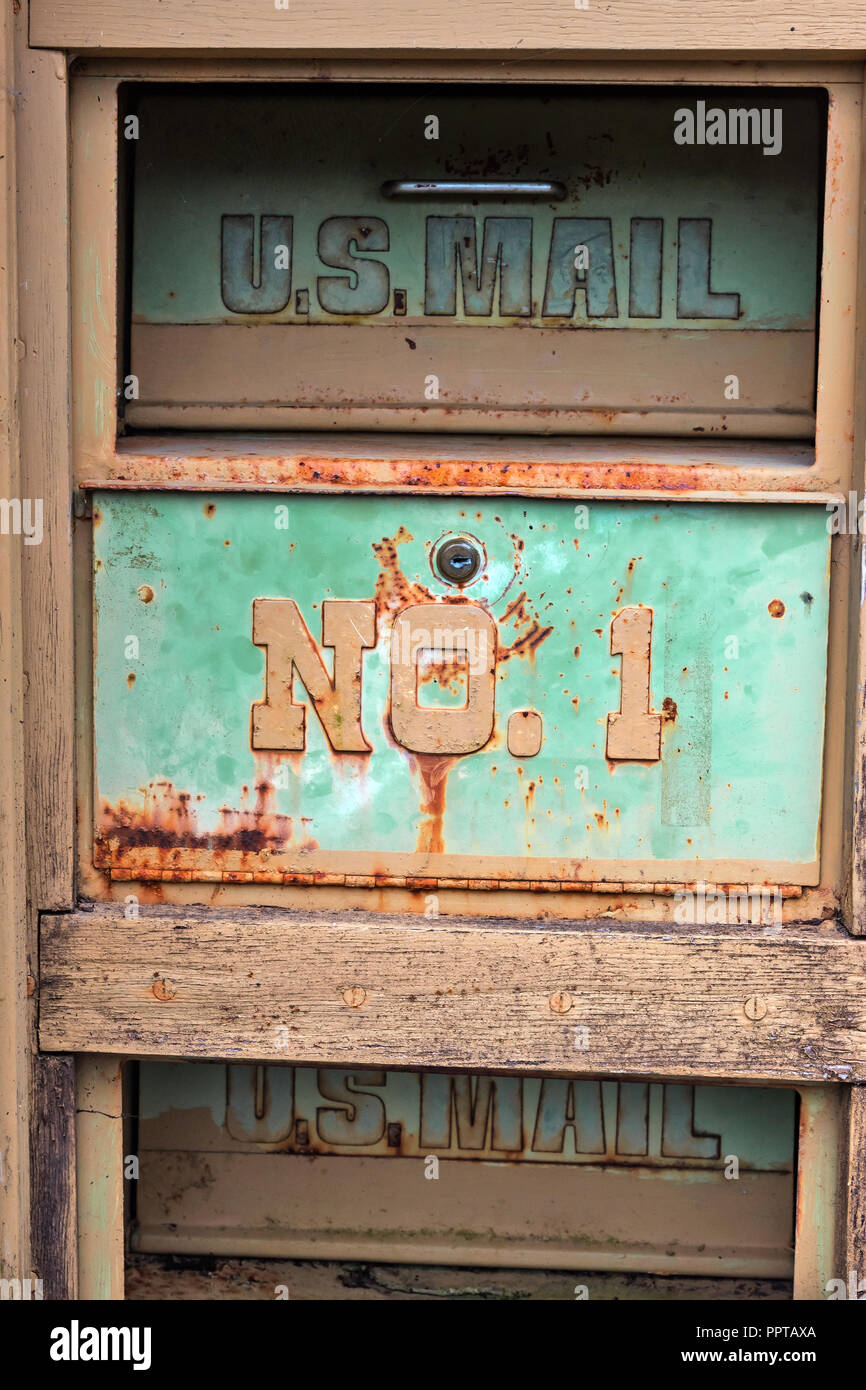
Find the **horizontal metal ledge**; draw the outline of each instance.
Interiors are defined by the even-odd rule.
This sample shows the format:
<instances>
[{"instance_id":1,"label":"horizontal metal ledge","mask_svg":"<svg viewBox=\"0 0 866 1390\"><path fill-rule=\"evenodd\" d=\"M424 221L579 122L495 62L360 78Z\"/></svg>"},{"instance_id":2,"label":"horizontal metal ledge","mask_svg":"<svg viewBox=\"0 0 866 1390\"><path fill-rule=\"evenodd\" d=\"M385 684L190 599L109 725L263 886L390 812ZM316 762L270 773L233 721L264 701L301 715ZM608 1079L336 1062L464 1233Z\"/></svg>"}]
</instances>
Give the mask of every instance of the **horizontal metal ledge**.
<instances>
[{"instance_id":1,"label":"horizontal metal ledge","mask_svg":"<svg viewBox=\"0 0 866 1390\"><path fill-rule=\"evenodd\" d=\"M787 1083L866 1081L866 945L834 924L704 929L653 925L548 922L543 925L479 919L427 920L421 917L138 906L138 918L125 917L120 907L100 905L66 915L43 914L40 935L40 1046L47 1051L385 1068L407 1067Z\"/></svg>"},{"instance_id":2,"label":"horizontal metal ledge","mask_svg":"<svg viewBox=\"0 0 866 1390\"><path fill-rule=\"evenodd\" d=\"M642 437L632 439L442 435L345 433L339 435L318 433L209 435L203 434L164 434L120 437L116 450L79 481L80 489L113 488L191 490L330 492L346 493L511 495L644 500L708 500L764 503L808 501L822 506L846 499L837 474L816 469L814 445L797 442L746 442L720 438L676 440Z\"/></svg>"}]
</instances>

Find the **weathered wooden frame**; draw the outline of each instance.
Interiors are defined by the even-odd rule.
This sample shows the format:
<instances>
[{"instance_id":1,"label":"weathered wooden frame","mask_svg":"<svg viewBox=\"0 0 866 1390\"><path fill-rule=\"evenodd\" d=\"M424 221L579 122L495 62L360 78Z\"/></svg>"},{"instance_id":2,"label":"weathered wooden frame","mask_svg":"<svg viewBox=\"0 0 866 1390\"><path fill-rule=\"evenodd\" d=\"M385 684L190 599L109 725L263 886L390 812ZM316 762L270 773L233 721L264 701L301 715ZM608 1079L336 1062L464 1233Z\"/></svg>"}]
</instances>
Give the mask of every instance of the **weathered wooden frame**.
<instances>
[{"instance_id":1,"label":"weathered wooden frame","mask_svg":"<svg viewBox=\"0 0 866 1390\"><path fill-rule=\"evenodd\" d=\"M663 0L648 13L640 0L618 0L607 8L569 15L573 27L555 10L536 0L512 14L489 0L474 4L462 17L459 36L453 32L453 12L445 0L435 0L420 17L398 6L360 15L347 0L338 0L324 12L311 0L293 6L291 17L264 7L242 10L229 0L210 0L191 8L181 0L165 0L156 18L132 0L33 0L30 34L32 44L86 51L158 50L239 52L388 53L396 58L438 51L452 57L471 51L509 58L519 45L522 54L540 50L572 55L618 52L641 58L670 53L672 45L687 55L708 50L733 59L780 52L810 58L829 51L841 57L862 56L866 45L866 21L855 0L833 5L830 0L757 3L734 11L721 0L710 0L697 12L685 14L675 0Z\"/></svg>"},{"instance_id":2,"label":"weathered wooden frame","mask_svg":"<svg viewBox=\"0 0 866 1390\"><path fill-rule=\"evenodd\" d=\"M101 1201L121 1202L119 1068L101 1054L308 1063L383 1068L406 1066L615 1076L620 1079L792 1084L801 1096L794 1272L795 1299L823 1297L829 1282L863 1266L861 1201L862 1085L866 1069L866 960L861 943L836 926L802 927L781 937L757 928L731 932L554 925L545 930L487 921L447 929L388 916L357 921L327 915L299 917L278 912L145 908L132 920L117 909L100 908L44 918L42 955L43 1047L60 1046L91 1054L86 1064L105 1098L94 1107L99 1143L89 1170ZM110 1253L96 1242L89 1288L118 1289L123 1250ZM339 1258L367 1257L354 1246L334 1250Z\"/></svg>"}]
</instances>

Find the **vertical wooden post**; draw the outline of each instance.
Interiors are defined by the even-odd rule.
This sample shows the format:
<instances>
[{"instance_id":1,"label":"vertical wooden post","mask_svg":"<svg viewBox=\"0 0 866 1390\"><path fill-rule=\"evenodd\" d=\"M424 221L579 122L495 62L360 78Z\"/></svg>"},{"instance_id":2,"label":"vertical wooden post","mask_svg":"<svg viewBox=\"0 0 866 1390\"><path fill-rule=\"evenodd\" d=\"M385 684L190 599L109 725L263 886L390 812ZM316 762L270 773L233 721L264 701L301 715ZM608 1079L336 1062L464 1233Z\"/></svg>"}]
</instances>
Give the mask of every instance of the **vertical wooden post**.
<instances>
[{"instance_id":1,"label":"vertical wooden post","mask_svg":"<svg viewBox=\"0 0 866 1390\"><path fill-rule=\"evenodd\" d=\"M69 394L68 159L68 84L66 55L29 49L27 3L15 6L9 52L14 48L14 73L4 85L15 101L14 162L9 146L7 163L22 171L16 186L15 302L16 397L21 477L16 491L40 511L39 543L20 545L22 662L27 694L26 717L15 731L23 748L23 780L26 817L26 878L28 913L22 928L26 955L36 975L38 912L74 906L73 857L74 797L73 774L73 651L72 647ZM38 995L32 999L27 1037L30 1065L31 1260L46 1299L75 1298L77 1279L74 1090L74 1059L38 1055L34 1021ZM16 870L23 891L24 864Z\"/></svg>"},{"instance_id":2,"label":"vertical wooden post","mask_svg":"<svg viewBox=\"0 0 866 1390\"><path fill-rule=\"evenodd\" d=\"M0 763L0 1276L24 1280L32 1275L29 1229L29 1027L24 844L24 778L22 745L23 701L21 575L21 539L9 525L7 534L0 534L0 746L4 751ZM0 204L0 496L10 501L21 498L17 405L17 362L18 358L15 203L16 176L14 110L13 19L11 5L0 9Z\"/></svg>"},{"instance_id":3,"label":"vertical wooden post","mask_svg":"<svg viewBox=\"0 0 866 1390\"><path fill-rule=\"evenodd\" d=\"M844 1190L843 1194L844 1238L840 1243L844 1252L844 1268L837 1270L837 1276L856 1288L863 1287L866 1297L866 1087L854 1086L849 1093L846 1142L844 1152Z\"/></svg>"},{"instance_id":4,"label":"vertical wooden post","mask_svg":"<svg viewBox=\"0 0 866 1390\"><path fill-rule=\"evenodd\" d=\"M36 52L26 46L26 26L18 31L16 82L18 105L16 136L19 168L24 172L18 187L18 337L21 342L18 387L23 495L42 501L42 540L22 549L23 602L27 618L24 634L24 666L27 678L28 702L24 738L28 831L28 879L31 901L37 911L68 910L74 905L74 656L73 649L70 396L69 166L67 57L62 53Z\"/></svg>"},{"instance_id":5,"label":"vertical wooden post","mask_svg":"<svg viewBox=\"0 0 866 1390\"><path fill-rule=\"evenodd\" d=\"M31 1129L31 1226L34 1268L42 1283L42 1296L46 1299L73 1299L77 1297L77 1207L75 1165L75 1062L71 1056L42 1056L35 1059L34 1078L33 1121Z\"/></svg>"},{"instance_id":6,"label":"vertical wooden post","mask_svg":"<svg viewBox=\"0 0 866 1390\"><path fill-rule=\"evenodd\" d=\"M122 1126L122 1066L117 1058L91 1055L77 1059L77 1132L79 1296L83 1299L120 1300L124 1295L123 1159Z\"/></svg>"}]
</instances>

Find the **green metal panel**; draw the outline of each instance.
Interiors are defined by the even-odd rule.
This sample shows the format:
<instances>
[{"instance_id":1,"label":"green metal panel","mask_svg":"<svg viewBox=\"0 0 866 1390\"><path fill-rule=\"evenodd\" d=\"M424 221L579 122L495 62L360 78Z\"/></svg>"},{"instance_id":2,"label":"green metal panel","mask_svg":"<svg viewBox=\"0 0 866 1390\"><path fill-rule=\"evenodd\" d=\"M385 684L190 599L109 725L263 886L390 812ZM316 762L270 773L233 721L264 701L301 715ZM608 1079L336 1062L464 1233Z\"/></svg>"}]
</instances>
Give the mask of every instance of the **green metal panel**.
<instances>
[{"instance_id":1,"label":"green metal panel","mask_svg":"<svg viewBox=\"0 0 866 1390\"><path fill-rule=\"evenodd\" d=\"M287 84L130 88L121 150L132 166L130 367L120 405L135 426L331 427L336 419L377 428L494 429L520 430L810 436L814 428L816 323L826 96L816 91L685 86Z\"/></svg>"},{"instance_id":2,"label":"green metal panel","mask_svg":"<svg viewBox=\"0 0 866 1390\"><path fill-rule=\"evenodd\" d=\"M458 316L474 321L566 319L596 327L813 329L815 320L821 149L820 99L813 93L694 88L659 89L389 86L328 86L144 92L136 101L133 317L151 323L216 323L245 314L282 322L329 322L335 317ZM561 180L565 197L384 196L389 181ZM766 154L764 141L737 143L726 119L728 110L766 112L781 148ZM465 311L452 250L456 232L459 252L480 256L487 287L477 288ZM692 145L676 143L677 111L705 109ZM490 290L500 241L505 305ZM577 245L588 246L588 267L573 274ZM713 284L707 296L703 261L709 254ZM264 218L255 234L235 219ZM711 128L713 111L725 112L725 129ZM437 118L437 138L429 138L429 115ZM257 275L248 274L255 240ZM406 291L396 308L390 290Z\"/></svg>"},{"instance_id":3,"label":"green metal panel","mask_svg":"<svg viewBox=\"0 0 866 1390\"><path fill-rule=\"evenodd\" d=\"M211 1126L202 1126L199 1143L228 1150L250 1146L294 1152L421 1157L429 1153L452 1158L662 1167L672 1169L723 1169L733 1154L741 1171L792 1171L794 1158L796 1093L777 1089L640 1084L611 1081L565 1081L517 1076L467 1077L411 1072L141 1062L139 1108L144 1149L167 1147L162 1123L173 1111L205 1116L223 1132L215 1146ZM190 1149L197 1147L193 1133L185 1131Z\"/></svg>"},{"instance_id":4,"label":"green metal panel","mask_svg":"<svg viewBox=\"0 0 866 1390\"><path fill-rule=\"evenodd\" d=\"M114 867L227 872L404 874L466 879L816 881L828 614L829 539L825 509L816 506L637 503L351 497L103 492L95 497L97 856ZM253 604L263 599L294 601L330 677L333 653L321 644L323 601L360 601L375 618L371 644L359 651L360 731L369 751L334 749L353 733L346 706L328 734L295 670L291 695L306 711L301 745L251 747L253 707L264 699L265 652L252 641ZM415 611L433 630L408 659L418 663L416 722L464 730L470 689L484 693L489 678L466 663L436 664L444 633L472 612L496 631L495 711L473 752L424 752L400 734L390 686L395 617ZM651 616L648 709L637 712L651 739L635 754L615 752L610 731L623 695L626 658L612 651L617 614L645 617ZM430 560L438 542L452 534L469 538L485 556L478 577L462 589L437 577ZM511 715L541 732L537 755L513 741ZM268 697L294 718L288 689L270 688Z\"/></svg>"}]
</instances>

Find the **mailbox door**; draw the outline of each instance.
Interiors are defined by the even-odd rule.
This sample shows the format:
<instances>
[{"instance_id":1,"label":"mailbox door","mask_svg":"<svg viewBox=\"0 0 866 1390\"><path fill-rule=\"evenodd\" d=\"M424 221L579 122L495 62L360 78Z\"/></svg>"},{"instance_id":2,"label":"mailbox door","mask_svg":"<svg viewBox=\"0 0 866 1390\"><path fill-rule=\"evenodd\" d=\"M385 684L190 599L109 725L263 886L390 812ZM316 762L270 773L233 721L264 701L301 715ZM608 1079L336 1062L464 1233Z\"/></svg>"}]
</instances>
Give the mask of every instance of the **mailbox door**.
<instances>
[{"instance_id":1,"label":"mailbox door","mask_svg":"<svg viewBox=\"0 0 866 1390\"><path fill-rule=\"evenodd\" d=\"M817 883L829 573L826 511L817 507L500 500L331 498L308 496L102 493L95 497L96 725L96 863L114 875L272 882L398 879L462 885L534 883L586 890L593 884L711 882L792 886Z\"/></svg>"},{"instance_id":2,"label":"mailbox door","mask_svg":"<svg viewBox=\"0 0 866 1390\"><path fill-rule=\"evenodd\" d=\"M411 1257L418 1263L483 1264L789 1280L792 1272L793 1181L796 1098L792 1091L528 1077L299 1068L142 1063L139 1089L141 1180L137 1189L135 1248L143 1252L389 1260Z\"/></svg>"},{"instance_id":3,"label":"mailbox door","mask_svg":"<svg viewBox=\"0 0 866 1390\"><path fill-rule=\"evenodd\" d=\"M234 96L202 86L130 88L126 100L133 199L130 367L136 389L124 397L125 418L133 426L285 428L358 424L417 429L809 437L814 431L819 228L826 101L820 92L779 90L770 108L727 88L665 88L305 85L249 88Z\"/></svg>"}]
</instances>

